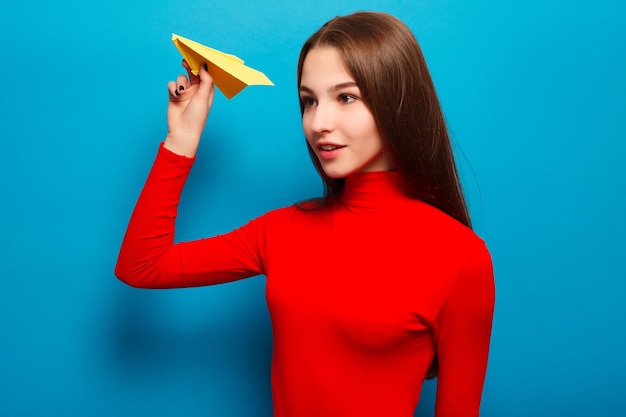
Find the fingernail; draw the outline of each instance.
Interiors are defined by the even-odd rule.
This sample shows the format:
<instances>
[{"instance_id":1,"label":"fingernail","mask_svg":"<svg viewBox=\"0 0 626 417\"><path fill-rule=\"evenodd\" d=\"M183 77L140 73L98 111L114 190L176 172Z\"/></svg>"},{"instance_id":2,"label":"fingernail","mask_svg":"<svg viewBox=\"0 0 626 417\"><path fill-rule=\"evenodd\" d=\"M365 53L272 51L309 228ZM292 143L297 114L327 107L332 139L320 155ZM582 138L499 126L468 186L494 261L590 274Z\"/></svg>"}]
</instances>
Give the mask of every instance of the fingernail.
<instances>
[{"instance_id":1,"label":"fingernail","mask_svg":"<svg viewBox=\"0 0 626 417\"><path fill-rule=\"evenodd\" d=\"M178 90L182 92L182 90L183 92L185 88L183 87L185 86L180 85Z\"/></svg>"},{"instance_id":2,"label":"fingernail","mask_svg":"<svg viewBox=\"0 0 626 417\"><path fill-rule=\"evenodd\" d=\"M176 96L179 96L179 94L178 90L175 90L174 93Z\"/></svg>"}]
</instances>

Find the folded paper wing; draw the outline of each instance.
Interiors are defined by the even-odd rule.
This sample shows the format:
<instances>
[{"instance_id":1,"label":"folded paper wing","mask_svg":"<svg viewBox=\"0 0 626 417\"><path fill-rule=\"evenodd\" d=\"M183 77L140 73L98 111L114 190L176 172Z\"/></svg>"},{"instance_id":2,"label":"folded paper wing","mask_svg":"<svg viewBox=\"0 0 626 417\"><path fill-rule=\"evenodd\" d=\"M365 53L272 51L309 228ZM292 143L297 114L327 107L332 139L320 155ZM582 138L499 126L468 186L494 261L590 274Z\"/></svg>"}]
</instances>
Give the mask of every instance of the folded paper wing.
<instances>
[{"instance_id":1,"label":"folded paper wing","mask_svg":"<svg viewBox=\"0 0 626 417\"><path fill-rule=\"evenodd\" d=\"M229 100L248 85L265 85L274 86L272 82L266 75L259 71L244 65L244 61L234 55L228 54L203 45L186 38L173 34L172 39L175 45L189 65L193 74L198 75L201 65L206 63L210 74L213 78L215 84Z\"/></svg>"}]
</instances>

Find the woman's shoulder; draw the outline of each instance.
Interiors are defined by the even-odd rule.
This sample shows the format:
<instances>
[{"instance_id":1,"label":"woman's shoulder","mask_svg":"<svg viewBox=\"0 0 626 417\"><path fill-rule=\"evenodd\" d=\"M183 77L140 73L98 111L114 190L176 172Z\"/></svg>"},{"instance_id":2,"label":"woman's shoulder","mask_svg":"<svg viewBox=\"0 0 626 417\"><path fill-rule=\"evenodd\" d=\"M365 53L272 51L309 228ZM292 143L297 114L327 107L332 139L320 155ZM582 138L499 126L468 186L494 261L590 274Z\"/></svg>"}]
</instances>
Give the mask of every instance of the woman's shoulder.
<instances>
[{"instance_id":1,"label":"woman's shoulder","mask_svg":"<svg viewBox=\"0 0 626 417\"><path fill-rule=\"evenodd\" d=\"M467 226L448 214L433 206L423 202L416 201L414 205L415 211L420 214L415 216L415 224L424 235L434 242L441 242L441 244L451 248L456 247L458 248L463 247L468 250L481 252L486 247L484 241L472 228Z\"/></svg>"}]
</instances>

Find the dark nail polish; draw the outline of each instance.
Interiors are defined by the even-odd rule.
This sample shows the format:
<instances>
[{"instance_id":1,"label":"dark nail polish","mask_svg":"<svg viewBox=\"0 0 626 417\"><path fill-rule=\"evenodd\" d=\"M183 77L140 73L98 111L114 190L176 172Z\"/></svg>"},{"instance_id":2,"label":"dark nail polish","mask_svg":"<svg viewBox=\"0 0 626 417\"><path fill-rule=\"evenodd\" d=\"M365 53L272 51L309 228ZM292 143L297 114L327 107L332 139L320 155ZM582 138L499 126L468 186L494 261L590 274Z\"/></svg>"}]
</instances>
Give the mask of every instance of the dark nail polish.
<instances>
[{"instance_id":1,"label":"dark nail polish","mask_svg":"<svg viewBox=\"0 0 626 417\"><path fill-rule=\"evenodd\" d=\"M178 90L175 90L174 93L176 96L179 96L179 94Z\"/></svg>"},{"instance_id":2,"label":"dark nail polish","mask_svg":"<svg viewBox=\"0 0 626 417\"><path fill-rule=\"evenodd\" d=\"M180 88L178 89L180 92L184 91L185 87L184 89L184 85L183 87L182 85L178 87Z\"/></svg>"}]
</instances>

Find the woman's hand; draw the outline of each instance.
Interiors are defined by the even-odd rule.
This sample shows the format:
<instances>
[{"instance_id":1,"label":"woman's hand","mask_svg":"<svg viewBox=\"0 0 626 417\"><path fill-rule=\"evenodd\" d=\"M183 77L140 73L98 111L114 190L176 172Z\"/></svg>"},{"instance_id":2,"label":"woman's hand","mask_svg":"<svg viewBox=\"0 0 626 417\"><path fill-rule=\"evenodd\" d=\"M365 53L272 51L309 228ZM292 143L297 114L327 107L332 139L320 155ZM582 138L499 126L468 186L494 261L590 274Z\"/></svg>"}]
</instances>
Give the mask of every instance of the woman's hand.
<instances>
[{"instance_id":1,"label":"woman's hand","mask_svg":"<svg viewBox=\"0 0 626 417\"><path fill-rule=\"evenodd\" d=\"M193 75L187 62L183 61L182 65L186 68L188 76L180 74L176 82L172 81L168 82L169 100L167 113L168 133L163 147L177 154L189 157L194 157L213 102L214 94L214 86L213 81L204 64L197 75Z\"/></svg>"}]
</instances>

